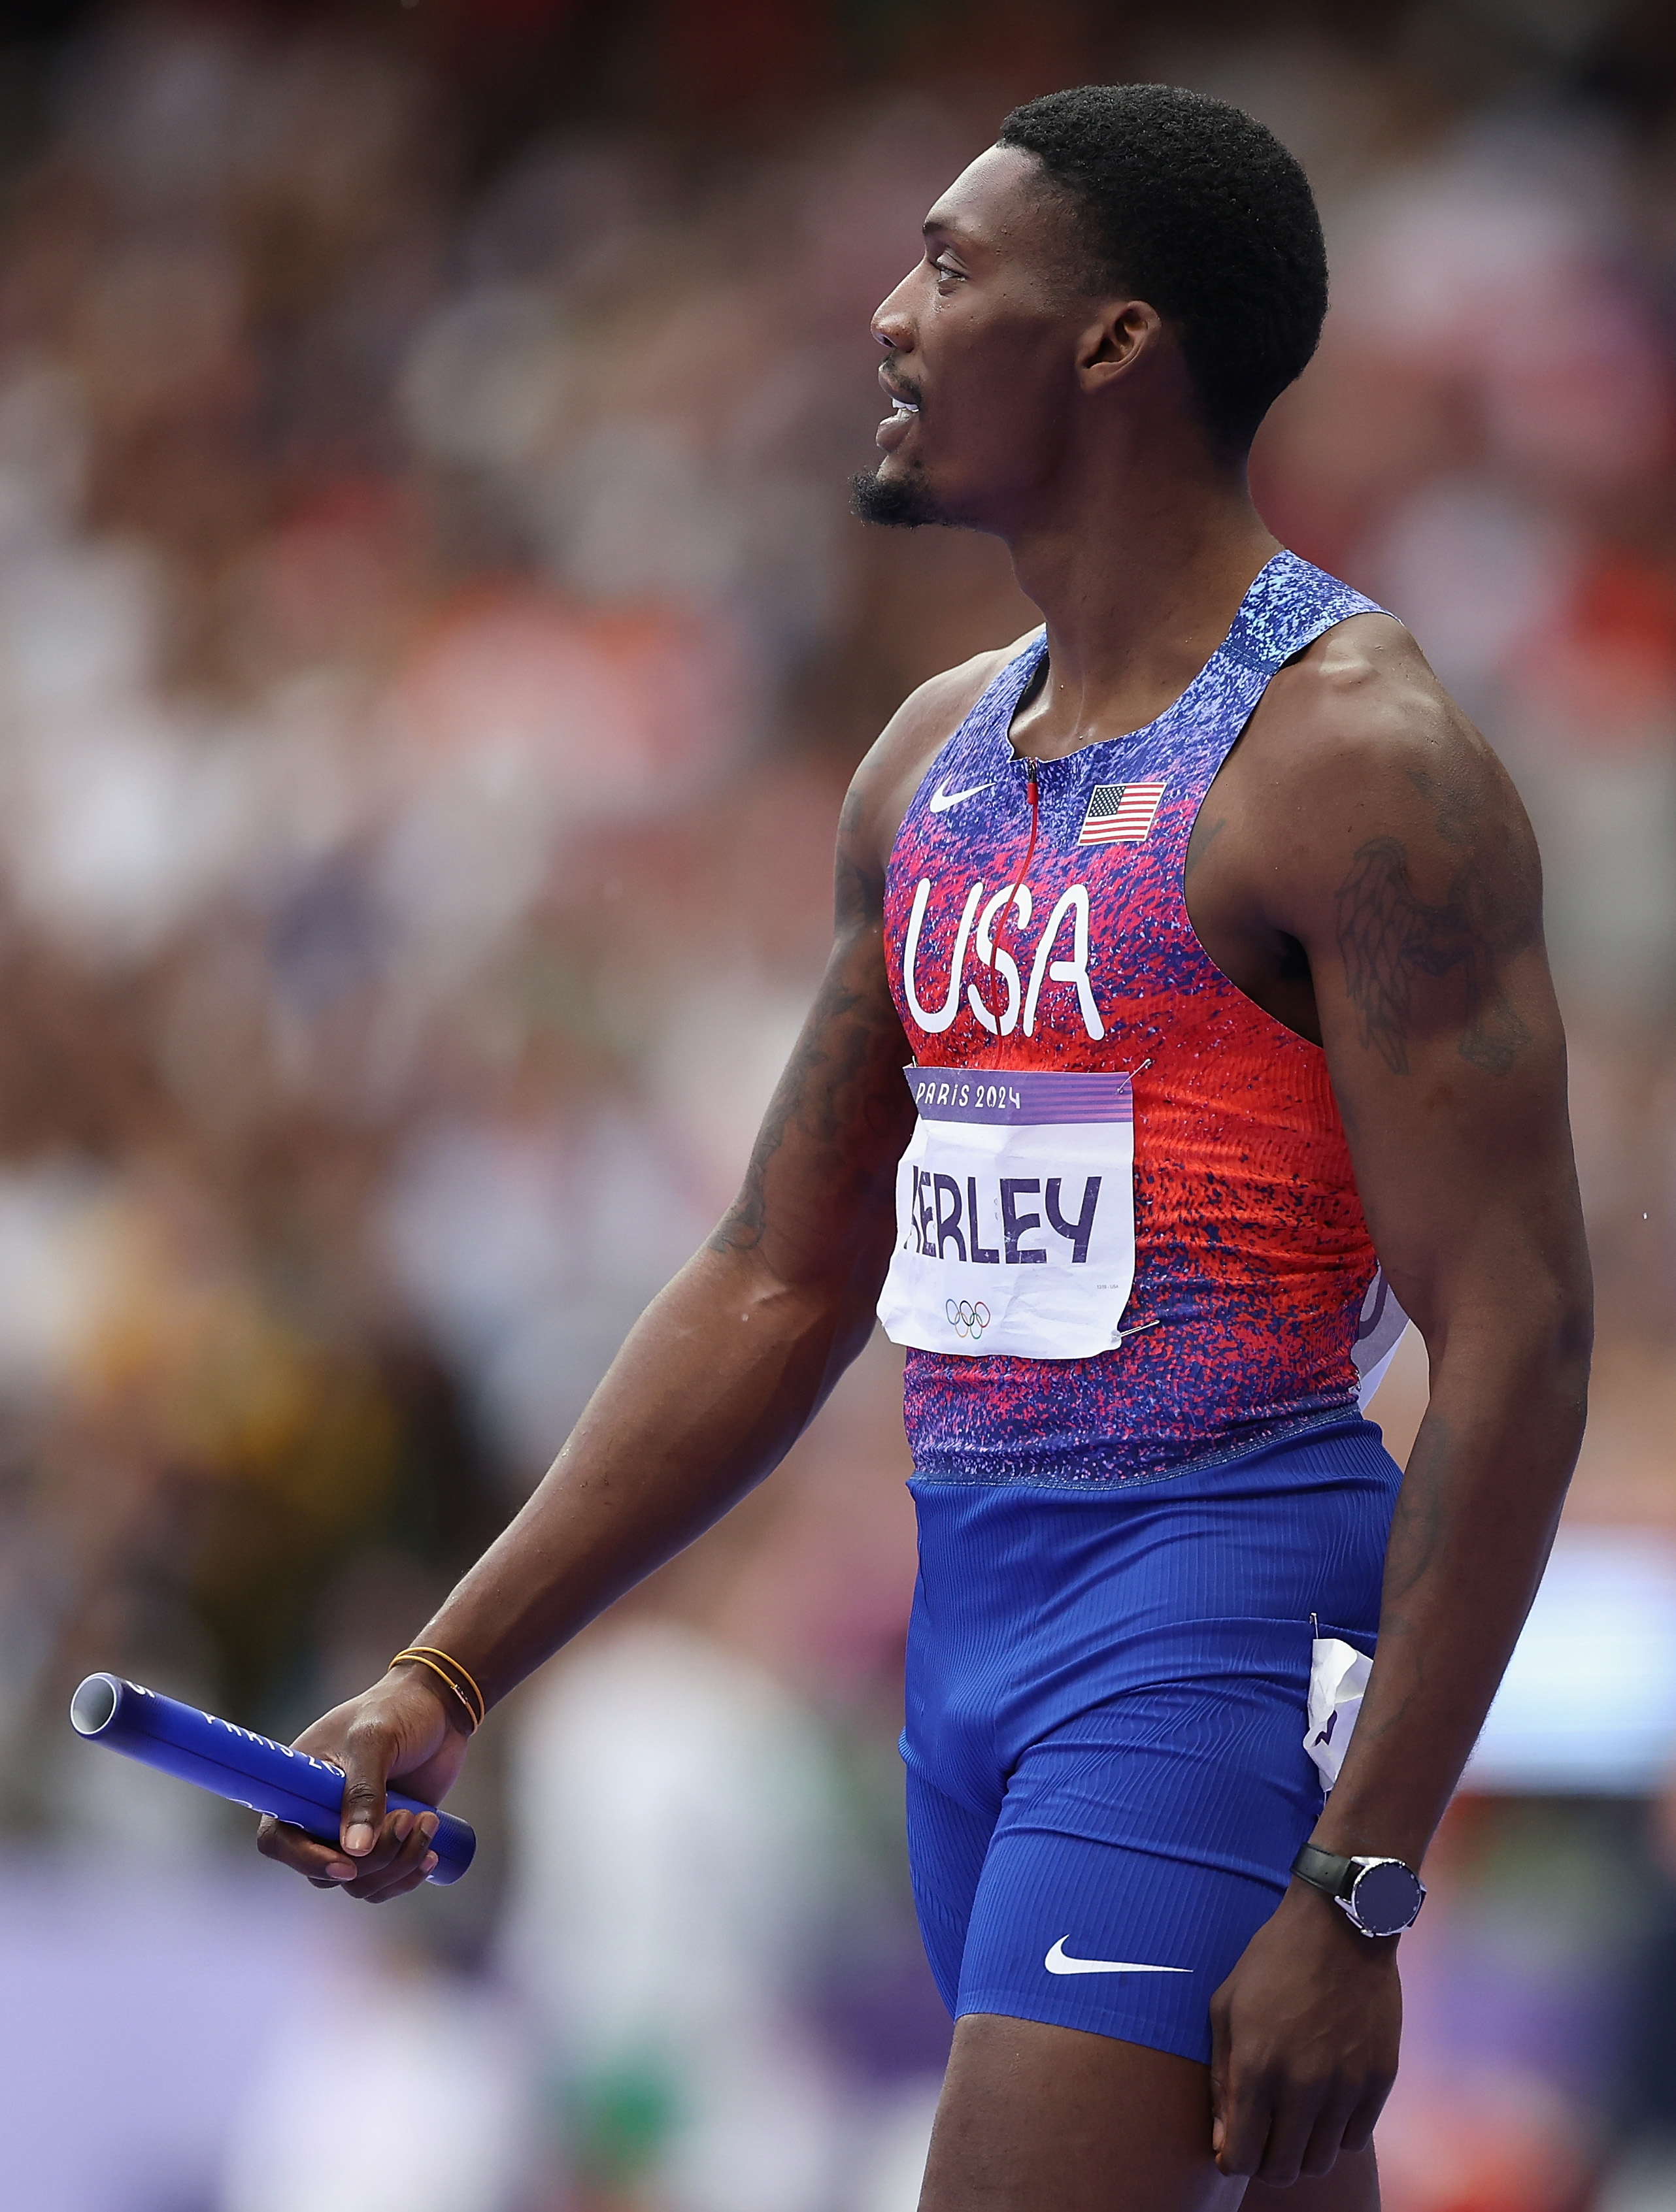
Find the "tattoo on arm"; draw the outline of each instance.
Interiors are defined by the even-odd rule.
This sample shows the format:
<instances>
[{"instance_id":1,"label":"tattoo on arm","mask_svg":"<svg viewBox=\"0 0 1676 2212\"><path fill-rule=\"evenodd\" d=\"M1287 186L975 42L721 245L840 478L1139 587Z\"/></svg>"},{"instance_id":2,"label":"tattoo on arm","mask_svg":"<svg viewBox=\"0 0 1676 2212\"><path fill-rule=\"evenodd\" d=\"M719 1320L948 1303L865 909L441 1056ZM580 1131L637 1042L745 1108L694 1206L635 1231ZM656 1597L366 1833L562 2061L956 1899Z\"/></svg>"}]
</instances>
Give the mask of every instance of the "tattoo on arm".
<instances>
[{"instance_id":1,"label":"tattoo on arm","mask_svg":"<svg viewBox=\"0 0 1676 2212\"><path fill-rule=\"evenodd\" d=\"M1415 996L1422 980L1456 976L1466 1025L1458 1048L1460 1057L1493 1074L1507 1073L1531 1034L1502 990L1496 975L1500 960L1535 936L1535 923L1523 896L1510 900L1494 890L1474 863L1460 870L1441 904L1417 898L1411 882L1406 847L1388 835L1360 846L1337 895L1337 931L1349 994L1358 1012L1362 1044L1378 1050L1393 1073L1407 1073Z\"/></svg>"},{"instance_id":2,"label":"tattoo on arm","mask_svg":"<svg viewBox=\"0 0 1676 2212\"><path fill-rule=\"evenodd\" d=\"M899 1073L906 1047L883 982L876 937L868 932L849 954L835 957L761 1124L739 1196L708 1241L720 1253L759 1250L770 1224L769 1179L777 1157L790 1143L805 1155L798 1182L838 1218L856 1225L887 1197L911 1118L911 1102ZM856 975L856 956L869 970L877 960L878 980Z\"/></svg>"},{"instance_id":3,"label":"tattoo on arm","mask_svg":"<svg viewBox=\"0 0 1676 2212\"><path fill-rule=\"evenodd\" d=\"M887 981L882 941L885 870L868 804L859 784L851 787L841 815L835 866L835 949L813 1006L761 1125L739 1196L708 1241L721 1254L760 1251L772 1233L783 1257L834 1253L891 1215L895 1168L912 1122L911 1102L900 1071L909 1051Z\"/></svg>"},{"instance_id":4,"label":"tattoo on arm","mask_svg":"<svg viewBox=\"0 0 1676 2212\"><path fill-rule=\"evenodd\" d=\"M828 973L810 1017L780 1079L756 1139L739 1196L708 1241L712 1249L722 1253L755 1249L762 1242L767 1218L766 1183L771 1165L794 1130L800 1130L824 1149L835 1149L842 1137L843 1116L838 1103L866 1053L866 1032L860 1014L860 997L840 974Z\"/></svg>"},{"instance_id":5,"label":"tattoo on arm","mask_svg":"<svg viewBox=\"0 0 1676 2212\"><path fill-rule=\"evenodd\" d=\"M884 887L881 874L863 855L865 809L861 793L853 787L847 795L841 812L835 860L834 886L835 927L839 933L863 927L881 913Z\"/></svg>"}]
</instances>

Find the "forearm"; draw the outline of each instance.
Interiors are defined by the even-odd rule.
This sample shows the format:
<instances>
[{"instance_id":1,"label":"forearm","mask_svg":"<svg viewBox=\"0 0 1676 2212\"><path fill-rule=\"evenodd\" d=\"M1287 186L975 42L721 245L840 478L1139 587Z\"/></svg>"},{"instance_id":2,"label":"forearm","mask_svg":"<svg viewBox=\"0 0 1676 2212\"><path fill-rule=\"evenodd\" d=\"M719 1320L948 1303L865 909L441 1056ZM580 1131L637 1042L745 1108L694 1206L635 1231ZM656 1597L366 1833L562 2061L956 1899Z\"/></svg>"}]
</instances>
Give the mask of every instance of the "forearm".
<instances>
[{"instance_id":1,"label":"forearm","mask_svg":"<svg viewBox=\"0 0 1676 2212\"><path fill-rule=\"evenodd\" d=\"M1589 1329L1585 1287L1552 1295L1545 1312L1521 1317L1487 1306L1476 1322L1455 1325L1435 1362L1431 1399L1403 1478L1387 1555L1377 1655L1350 1751L1312 1840L1333 1852L1389 1854L1418 1865L1470 1754L1539 1584L1583 1431Z\"/></svg>"},{"instance_id":2,"label":"forearm","mask_svg":"<svg viewBox=\"0 0 1676 2212\"><path fill-rule=\"evenodd\" d=\"M705 1249L661 1291L637 1324L545 1478L518 1516L469 1572L415 1641L440 1648L467 1666L491 1705L613 1600L699 1534L777 1465L868 1337L873 1320L868 1284L789 1285L776 1279L753 1254Z\"/></svg>"}]
</instances>

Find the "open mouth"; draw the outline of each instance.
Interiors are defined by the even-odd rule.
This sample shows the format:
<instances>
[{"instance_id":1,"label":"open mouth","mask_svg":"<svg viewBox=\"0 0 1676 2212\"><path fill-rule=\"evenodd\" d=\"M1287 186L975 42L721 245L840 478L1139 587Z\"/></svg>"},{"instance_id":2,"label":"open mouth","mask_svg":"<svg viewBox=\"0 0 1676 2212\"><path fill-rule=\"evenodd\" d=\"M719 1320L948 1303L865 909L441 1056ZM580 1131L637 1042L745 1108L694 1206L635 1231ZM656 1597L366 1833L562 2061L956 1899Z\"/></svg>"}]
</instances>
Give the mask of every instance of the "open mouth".
<instances>
[{"instance_id":1,"label":"open mouth","mask_svg":"<svg viewBox=\"0 0 1676 2212\"><path fill-rule=\"evenodd\" d=\"M920 411L918 400L902 396L881 374L879 381L890 411L880 421L875 441L883 452L890 453L906 438Z\"/></svg>"},{"instance_id":2,"label":"open mouth","mask_svg":"<svg viewBox=\"0 0 1676 2212\"><path fill-rule=\"evenodd\" d=\"M912 386L908 386L906 392L899 389L887 372L888 365L881 365L878 376L880 388L892 411L890 419L902 420L917 415L920 410L920 402L911 396Z\"/></svg>"}]
</instances>

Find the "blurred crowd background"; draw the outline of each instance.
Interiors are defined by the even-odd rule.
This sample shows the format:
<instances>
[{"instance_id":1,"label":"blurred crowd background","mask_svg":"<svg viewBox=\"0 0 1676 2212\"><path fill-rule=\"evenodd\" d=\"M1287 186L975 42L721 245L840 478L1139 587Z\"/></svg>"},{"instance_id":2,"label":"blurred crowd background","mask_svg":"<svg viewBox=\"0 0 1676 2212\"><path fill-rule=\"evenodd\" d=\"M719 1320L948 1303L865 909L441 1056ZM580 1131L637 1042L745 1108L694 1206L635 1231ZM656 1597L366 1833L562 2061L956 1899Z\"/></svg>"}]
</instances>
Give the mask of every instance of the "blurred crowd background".
<instances>
[{"instance_id":1,"label":"blurred crowd background","mask_svg":"<svg viewBox=\"0 0 1676 2212\"><path fill-rule=\"evenodd\" d=\"M923 210L1019 99L1090 78L1167 78L1246 104L1305 161L1327 222L1335 299L1319 357L1263 434L1254 473L1277 533L1397 611L1505 757L1539 826L1602 1321L1596 1410L1556 1570L1431 1869L1435 1899L1407 1945L1408 2064L1380 2137L1391 2212L1671 2212L1676 2164L1676 17L1656 0L1370 0L1360 6L1029 0L394 0L79 9L13 0L0 18L0 2087L7 2202L66 2212L909 2212L947 2037L908 1907L893 1741L913 1551L894 1358L876 1343L780 1477L513 1700L486 1733L457 1802L485 1838L470 1880L370 1915L255 1861L246 1819L76 1743L63 1717L79 1675L107 1667L283 1735L373 1676L537 1478L637 1310L721 1212L825 952L834 813L851 767L908 688L1034 620L989 541L863 532L845 511L877 415L868 313L913 258ZM1376 1408L1400 1454L1425 1387L1411 1342Z\"/></svg>"}]
</instances>

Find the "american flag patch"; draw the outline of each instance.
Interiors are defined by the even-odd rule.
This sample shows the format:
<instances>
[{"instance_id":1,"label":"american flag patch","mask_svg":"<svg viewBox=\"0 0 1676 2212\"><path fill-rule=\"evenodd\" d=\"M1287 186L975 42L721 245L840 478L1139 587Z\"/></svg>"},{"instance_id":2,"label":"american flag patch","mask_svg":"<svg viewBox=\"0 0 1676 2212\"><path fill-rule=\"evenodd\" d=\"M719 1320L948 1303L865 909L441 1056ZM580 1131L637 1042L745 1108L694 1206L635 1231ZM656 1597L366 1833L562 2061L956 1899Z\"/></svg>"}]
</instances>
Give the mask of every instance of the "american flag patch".
<instances>
[{"instance_id":1,"label":"american flag patch","mask_svg":"<svg viewBox=\"0 0 1676 2212\"><path fill-rule=\"evenodd\" d=\"M1117 842L1143 842L1150 831L1167 786L1161 782L1098 785L1091 794L1077 842L1081 845Z\"/></svg>"}]
</instances>

